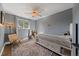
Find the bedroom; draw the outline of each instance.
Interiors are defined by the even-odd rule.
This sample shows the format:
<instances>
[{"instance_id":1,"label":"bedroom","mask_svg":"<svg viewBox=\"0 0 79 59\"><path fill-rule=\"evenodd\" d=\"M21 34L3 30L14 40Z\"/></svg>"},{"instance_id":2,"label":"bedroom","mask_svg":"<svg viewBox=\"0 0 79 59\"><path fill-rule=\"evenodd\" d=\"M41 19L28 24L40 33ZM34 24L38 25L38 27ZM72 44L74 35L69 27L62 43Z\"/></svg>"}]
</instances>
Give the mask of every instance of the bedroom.
<instances>
[{"instance_id":1,"label":"bedroom","mask_svg":"<svg viewBox=\"0 0 79 59\"><path fill-rule=\"evenodd\" d=\"M72 51L71 44L73 40L71 39L75 36L72 37L73 33L72 35L72 28L73 22L75 22L75 20L73 21L73 14L75 19L77 17L75 17L76 11L75 12L76 8L78 12L77 5L79 4L66 4L62 3L59 4L55 3L57 4L50 3L52 4L39 4L41 3L35 4L29 4L31 3L27 4L17 4L19 3L13 4L4 3L2 4L1 5L1 9L2 7L1 13L2 17L1 15L1 25L2 23L5 27L4 36L4 43L0 43L3 45L5 45L3 51L2 55L7 56L5 55L18 56L47 56L45 55L49 56L53 55L52 56L66 55L70 56L73 55ZM11 37L8 35L12 35L15 34L17 34L13 36L13 39L12 38L12 36ZM15 39L19 40L18 41L16 44L15 41L16 41ZM28 10L26 12L26 6ZM32 9L33 6L36 9ZM8 49L7 53L6 51L5 53L6 49ZM76 6L76 7L72 7L75 5ZM11 43L9 39L11 39ZM14 40L14 43L12 40ZM28 48L27 50L25 49ZM74 15L73 13L74 11ZM41 12L42 11L44 12Z\"/></svg>"}]
</instances>

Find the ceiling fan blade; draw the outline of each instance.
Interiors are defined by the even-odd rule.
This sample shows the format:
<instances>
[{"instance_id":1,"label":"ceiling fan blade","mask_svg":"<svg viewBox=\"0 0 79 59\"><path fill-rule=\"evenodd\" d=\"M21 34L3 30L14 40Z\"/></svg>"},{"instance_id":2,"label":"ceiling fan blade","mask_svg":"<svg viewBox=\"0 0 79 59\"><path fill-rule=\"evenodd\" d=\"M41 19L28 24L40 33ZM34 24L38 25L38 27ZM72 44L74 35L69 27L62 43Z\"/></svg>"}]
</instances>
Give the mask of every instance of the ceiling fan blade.
<instances>
[{"instance_id":1,"label":"ceiling fan blade","mask_svg":"<svg viewBox=\"0 0 79 59\"><path fill-rule=\"evenodd\" d=\"M31 14L31 12L26 12L26 14Z\"/></svg>"}]
</instances>

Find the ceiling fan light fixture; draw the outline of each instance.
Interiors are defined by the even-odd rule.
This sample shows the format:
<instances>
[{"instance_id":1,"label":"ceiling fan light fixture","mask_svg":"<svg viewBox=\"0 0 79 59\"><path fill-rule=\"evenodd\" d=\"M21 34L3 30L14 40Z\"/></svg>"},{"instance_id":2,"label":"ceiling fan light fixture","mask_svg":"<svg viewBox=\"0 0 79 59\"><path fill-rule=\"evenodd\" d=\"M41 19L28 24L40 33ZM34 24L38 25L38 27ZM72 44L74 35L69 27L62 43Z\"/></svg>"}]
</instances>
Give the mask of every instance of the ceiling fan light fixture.
<instances>
[{"instance_id":1,"label":"ceiling fan light fixture","mask_svg":"<svg viewBox=\"0 0 79 59\"><path fill-rule=\"evenodd\" d=\"M32 17L38 16L38 13L36 12L32 12Z\"/></svg>"}]
</instances>

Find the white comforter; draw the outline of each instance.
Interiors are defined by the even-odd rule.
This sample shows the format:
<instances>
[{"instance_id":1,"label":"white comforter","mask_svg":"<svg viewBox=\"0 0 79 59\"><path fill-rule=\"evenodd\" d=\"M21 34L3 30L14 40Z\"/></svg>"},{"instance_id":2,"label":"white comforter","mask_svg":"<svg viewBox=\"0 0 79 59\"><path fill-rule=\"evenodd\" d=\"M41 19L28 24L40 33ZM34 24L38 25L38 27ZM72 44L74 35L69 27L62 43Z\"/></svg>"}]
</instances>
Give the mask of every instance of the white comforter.
<instances>
[{"instance_id":1,"label":"white comforter","mask_svg":"<svg viewBox=\"0 0 79 59\"><path fill-rule=\"evenodd\" d=\"M54 35L46 34L39 34L39 36L38 34L39 40L44 39L44 40L48 40L48 41L56 43L69 48L71 47L71 43L69 39L70 39L70 36L66 36L62 35L63 36L58 35Z\"/></svg>"}]
</instances>

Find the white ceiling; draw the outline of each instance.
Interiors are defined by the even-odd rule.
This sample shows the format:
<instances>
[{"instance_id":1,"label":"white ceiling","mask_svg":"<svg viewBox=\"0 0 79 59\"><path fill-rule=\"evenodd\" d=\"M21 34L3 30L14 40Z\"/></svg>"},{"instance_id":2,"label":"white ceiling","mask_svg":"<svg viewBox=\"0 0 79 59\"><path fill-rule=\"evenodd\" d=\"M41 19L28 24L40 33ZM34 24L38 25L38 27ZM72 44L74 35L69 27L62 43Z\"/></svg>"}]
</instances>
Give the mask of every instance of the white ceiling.
<instances>
[{"instance_id":1,"label":"white ceiling","mask_svg":"<svg viewBox=\"0 0 79 59\"><path fill-rule=\"evenodd\" d=\"M52 15L59 12L63 11L67 9L73 8L73 5L75 4L71 3L2 3L2 6L5 12L19 16L24 17L30 19L36 20L41 18L46 17L50 15ZM36 17L32 17L31 12L33 7L34 9L35 7L39 8L41 16L40 18L40 16ZM29 15L29 13L30 13L30 14Z\"/></svg>"}]
</instances>

